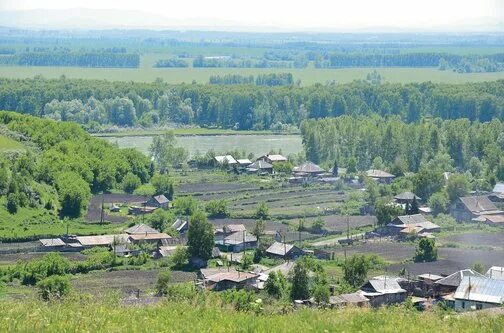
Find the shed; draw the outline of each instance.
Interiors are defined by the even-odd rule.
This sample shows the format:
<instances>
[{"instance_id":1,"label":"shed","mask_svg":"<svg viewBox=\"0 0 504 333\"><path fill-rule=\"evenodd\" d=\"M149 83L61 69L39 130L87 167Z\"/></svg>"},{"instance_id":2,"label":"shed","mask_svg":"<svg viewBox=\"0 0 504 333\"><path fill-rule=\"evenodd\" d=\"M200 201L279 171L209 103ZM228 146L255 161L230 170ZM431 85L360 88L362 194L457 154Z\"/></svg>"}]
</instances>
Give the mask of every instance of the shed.
<instances>
[{"instance_id":1,"label":"shed","mask_svg":"<svg viewBox=\"0 0 504 333\"><path fill-rule=\"evenodd\" d=\"M373 169L371 169L366 171L366 175L372 179L373 179L381 183L390 183L395 177L395 175L389 173L381 170Z\"/></svg>"},{"instance_id":2,"label":"shed","mask_svg":"<svg viewBox=\"0 0 504 333\"><path fill-rule=\"evenodd\" d=\"M369 305L369 299L357 291L356 293L344 294L339 295L330 297L329 302L332 306L340 307L345 306L356 306L361 307Z\"/></svg>"},{"instance_id":3,"label":"shed","mask_svg":"<svg viewBox=\"0 0 504 333\"><path fill-rule=\"evenodd\" d=\"M288 159L285 157L279 154L267 154L258 158L257 160L261 160L271 164L282 162L286 162Z\"/></svg>"},{"instance_id":4,"label":"shed","mask_svg":"<svg viewBox=\"0 0 504 333\"><path fill-rule=\"evenodd\" d=\"M493 266L489 268L485 275L489 278L494 279L500 280L504 280L504 267Z\"/></svg>"},{"instance_id":5,"label":"shed","mask_svg":"<svg viewBox=\"0 0 504 333\"><path fill-rule=\"evenodd\" d=\"M377 307L382 305L386 305L400 303L404 302L407 296L407 292L399 285L398 281L402 279L396 277L380 276L372 279L362 286L360 293L369 299L372 306Z\"/></svg>"},{"instance_id":6,"label":"shed","mask_svg":"<svg viewBox=\"0 0 504 333\"><path fill-rule=\"evenodd\" d=\"M246 170L247 172L252 173L273 173L273 165L263 160L258 160L248 166Z\"/></svg>"},{"instance_id":7,"label":"shed","mask_svg":"<svg viewBox=\"0 0 504 333\"><path fill-rule=\"evenodd\" d=\"M418 200L418 201L422 199L414 194L415 193L409 192L402 192L404 193L397 194L394 198L396 202L401 204L412 203L414 199Z\"/></svg>"},{"instance_id":8,"label":"shed","mask_svg":"<svg viewBox=\"0 0 504 333\"><path fill-rule=\"evenodd\" d=\"M172 224L172 228L176 230L181 234L185 233L188 229L189 228L189 224L187 220L182 220L184 219L177 218L177 220Z\"/></svg>"},{"instance_id":9,"label":"shed","mask_svg":"<svg viewBox=\"0 0 504 333\"><path fill-rule=\"evenodd\" d=\"M266 254L272 257L288 259L295 259L304 254L303 250L294 245L279 242L275 242L266 250Z\"/></svg>"},{"instance_id":10,"label":"shed","mask_svg":"<svg viewBox=\"0 0 504 333\"><path fill-rule=\"evenodd\" d=\"M312 162L308 161L306 162L293 168L293 173L296 174L301 173L310 176L316 176L325 173L325 170L323 169L319 166Z\"/></svg>"},{"instance_id":11,"label":"shed","mask_svg":"<svg viewBox=\"0 0 504 333\"><path fill-rule=\"evenodd\" d=\"M227 163L229 165L234 165L238 163L234 157L230 155L223 155L221 156L215 156L214 159L214 163L215 161L218 165L222 165Z\"/></svg>"},{"instance_id":12,"label":"shed","mask_svg":"<svg viewBox=\"0 0 504 333\"><path fill-rule=\"evenodd\" d=\"M167 199L165 195L161 194L162 195L157 195L152 197L147 203L147 206L161 208L168 208L169 206L169 199Z\"/></svg>"}]
</instances>

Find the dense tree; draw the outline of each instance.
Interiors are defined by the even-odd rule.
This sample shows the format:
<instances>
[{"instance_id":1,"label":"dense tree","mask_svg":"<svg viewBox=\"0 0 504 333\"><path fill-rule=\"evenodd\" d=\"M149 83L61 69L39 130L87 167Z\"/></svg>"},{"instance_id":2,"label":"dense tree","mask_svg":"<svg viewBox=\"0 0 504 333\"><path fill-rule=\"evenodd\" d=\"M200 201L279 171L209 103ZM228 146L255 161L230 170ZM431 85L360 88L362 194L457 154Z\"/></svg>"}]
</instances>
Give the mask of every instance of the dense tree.
<instances>
[{"instance_id":1,"label":"dense tree","mask_svg":"<svg viewBox=\"0 0 504 333\"><path fill-rule=\"evenodd\" d=\"M288 282L287 280L281 271L277 273L273 271L269 274L268 279L265 284L265 289L268 294L269 295L278 299L283 298L288 291Z\"/></svg>"},{"instance_id":2,"label":"dense tree","mask_svg":"<svg viewBox=\"0 0 504 333\"><path fill-rule=\"evenodd\" d=\"M257 207L254 216L255 218L261 220L265 220L269 218L269 209L266 203L265 202L261 202Z\"/></svg>"},{"instance_id":3,"label":"dense tree","mask_svg":"<svg viewBox=\"0 0 504 333\"><path fill-rule=\"evenodd\" d=\"M188 239L187 241L188 249L188 253L192 256L200 258L204 260L211 258L212 250L214 246L214 237L213 226L208 222L206 217L204 213L200 211L196 211L190 218L189 223Z\"/></svg>"},{"instance_id":4,"label":"dense tree","mask_svg":"<svg viewBox=\"0 0 504 333\"><path fill-rule=\"evenodd\" d=\"M301 260L294 265L292 276L292 282L291 293L290 295L292 300L305 300L310 297L309 280L309 273L308 269L305 264Z\"/></svg>"},{"instance_id":5,"label":"dense tree","mask_svg":"<svg viewBox=\"0 0 504 333\"><path fill-rule=\"evenodd\" d=\"M421 238L419 242L415 253L414 261L417 262L429 262L436 261L438 256L437 251L437 250L434 239Z\"/></svg>"},{"instance_id":6,"label":"dense tree","mask_svg":"<svg viewBox=\"0 0 504 333\"><path fill-rule=\"evenodd\" d=\"M79 175L73 172L64 172L57 176L56 181L56 186L60 200L61 210L62 216L77 217L81 215L82 211L86 209L91 197L89 186Z\"/></svg>"},{"instance_id":7,"label":"dense tree","mask_svg":"<svg viewBox=\"0 0 504 333\"><path fill-rule=\"evenodd\" d=\"M367 273L370 268L371 264L368 258L364 255L354 255L348 259L344 263L343 268L344 280L350 285L354 288L360 287L365 281L367 277Z\"/></svg>"},{"instance_id":8,"label":"dense tree","mask_svg":"<svg viewBox=\"0 0 504 333\"><path fill-rule=\"evenodd\" d=\"M470 188L469 182L466 176L462 174L452 174L447 181L446 190L448 197L451 202L455 202L459 198L465 196L468 192Z\"/></svg>"},{"instance_id":9,"label":"dense tree","mask_svg":"<svg viewBox=\"0 0 504 333\"><path fill-rule=\"evenodd\" d=\"M377 220L379 226L384 226L403 213L403 210L398 206L389 204L386 200L379 200L375 205L375 213Z\"/></svg>"},{"instance_id":10,"label":"dense tree","mask_svg":"<svg viewBox=\"0 0 504 333\"><path fill-rule=\"evenodd\" d=\"M141 181L139 177L130 172L123 178L122 185L123 190L127 193L132 193L141 185Z\"/></svg>"}]
</instances>

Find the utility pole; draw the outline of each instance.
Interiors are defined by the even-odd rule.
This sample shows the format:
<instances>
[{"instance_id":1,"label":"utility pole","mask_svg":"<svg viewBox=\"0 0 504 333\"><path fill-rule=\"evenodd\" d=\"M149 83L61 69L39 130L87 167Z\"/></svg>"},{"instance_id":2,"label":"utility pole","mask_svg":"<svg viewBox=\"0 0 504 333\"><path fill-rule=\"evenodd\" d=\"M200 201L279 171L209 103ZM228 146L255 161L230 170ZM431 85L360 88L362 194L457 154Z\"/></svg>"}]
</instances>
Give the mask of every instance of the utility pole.
<instances>
[{"instance_id":1,"label":"utility pole","mask_svg":"<svg viewBox=\"0 0 504 333\"><path fill-rule=\"evenodd\" d=\"M347 222L347 242L349 242L349 237L350 239L349 233L350 235L349 229L350 231L349 226L349 217L347 214L346 218Z\"/></svg>"},{"instance_id":2,"label":"utility pole","mask_svg":"<svg viewBox=\"0 0 504 333\"><path fill-rule=\"evenodd\" d=\"M101 201L101 205L100 218L100 224L103 224L104 222L104 195L102 191Z\"/></svg>"},{"instance_id":3,"label":"utility pole","mask_svg":"<svg viewBox=\"0 0 504 333\"><path fill-rule=\"evenodd\" d=\"M246 235L245 237L246 230L244 230L243 233L243 256L245 256L246 248Z\"/></svg>"},{"instance_id":4,"label":"utility pole","mask_svg":"<svg viewBox=\"0 0 504 333\"><path fill-rule=\"evenodd\" d=\"M287 254L286 249L285 234L283 238L284 252L284 260L286 260Z\"/></svg>"}]
</instances>

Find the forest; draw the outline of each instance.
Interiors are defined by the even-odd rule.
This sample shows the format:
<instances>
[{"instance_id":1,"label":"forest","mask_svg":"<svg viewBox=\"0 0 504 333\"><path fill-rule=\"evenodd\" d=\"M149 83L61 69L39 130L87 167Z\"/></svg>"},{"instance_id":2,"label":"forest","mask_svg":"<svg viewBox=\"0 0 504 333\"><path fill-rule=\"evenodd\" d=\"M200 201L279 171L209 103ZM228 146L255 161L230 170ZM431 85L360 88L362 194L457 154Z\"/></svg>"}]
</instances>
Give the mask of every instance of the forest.
<instances>
[{"instance_id":1,"label":"forest","mask_svg":"<svg viewBox=\"0 0 504 333\"><path fill-rule=\"evenodd\" d=\"M425 119L418 123L406 123L397 118L367 117L355 117L343 116L343 117L304 121L300 126L307 159L317 163L337 161L338 165L348 166L354 172L372 169L386 169L399 176L411 172L418 172L423 170L445 172L467 172L470 179L481 180L480 185L487 189L498 180L504 180L504 123L497 119L485 123L471 122L466 119L449 120L433 119Z\"/></svg>"},{"instance_id":2,"label":"forest","mask_svg":"<svg viewBox=\"0 0 504 333\"><path fill-rule=\"evenodd\" d=\"M61 216L78 217L87 207L91 194L112 189L126 177L132 175L138 178L143 184L150 180L150 161L146 156L133 149L120 149L102 140L93 138L77 124L53 121L9 112L0 112L0 128L3 136L14 136L25 145L34 146L25 152L18 152L10 154L3 154L0 160L0 196L7 196L7 210L13 214L21 207L43 208L50 211L58 211Z\"/></svg>"},{"instance_id":3,"label":"forest","mask_svg":"<svg viewBox=\"0 0 504 333\"><path fill-rule=\"evenodd\" d=\"M406 123L417 122L425 118L457 119L466 118L470 121L486 122L495 119L504 120L504 80L489 82L461 84L436 84L432 83L398 84L374 84L358 80L349 84L302 87L293 86L283 87L268 87L249 85L207 85L189 84L170 85L162 82L144 83L80 80L63 78L51 80L38 77L32 79L0 79L0 109L23 113L60 120L69 120L84 124L90 129L97 128L102 124L125 126L150 126L157 123L170 122L246 130L251 129L274 129L286 124L297 126L305 119L315 119L345 115L378 115L384 117L397 116Z\"/></svg>"},{"instance_id":4,"label":"forest","mask_svg":"<svg viewBox=\"0 0 504 333\"><path fill-rule=\"evenodd\" d=\"M0 65L7 65L30 66L56 66L85 67L100 68L104 67L123 68L135 68L139 66L140 62L140 58L138 54L130 54L117 52L33 52L29 53L22 53L0 57Z\"/></svg>"}]
</instances>

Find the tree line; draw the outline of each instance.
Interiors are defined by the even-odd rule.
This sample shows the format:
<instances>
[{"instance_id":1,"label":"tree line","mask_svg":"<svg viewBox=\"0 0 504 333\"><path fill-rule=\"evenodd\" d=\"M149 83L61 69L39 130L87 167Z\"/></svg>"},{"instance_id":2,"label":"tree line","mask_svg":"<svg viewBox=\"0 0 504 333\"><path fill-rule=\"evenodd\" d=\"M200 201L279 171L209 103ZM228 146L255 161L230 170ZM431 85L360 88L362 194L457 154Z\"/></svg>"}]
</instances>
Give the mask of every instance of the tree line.
<instances>
[{"instance_id":1,"label":"tree line","mask_svg":"<svg viewBox=\"0 0 504 333\"><path fill-rule=\"evenodd\" d=\"M485 123L475 122L471 123L468 119L447 120L435 119L426 119L418 123L406 123L397 118L367 117L354 117L344 116L336 118L304 121L301 126L301 132L307 159L317 163L337 161L337 166L345 166L355 173L373 168L387 170L398 176L411 172L439 170L437 177L442 177L442 172L469 172L474 179L482 181L482 186L487 189L498 180L504 180L504 123L497 119ZM420 189L428 186L419 186Z\"/></svg>"},{"instance_id":2,"label":"tree line","mask_svg":"<svg viewBox=\"0 0 504 333\"><path fill-rule=\"evenodd\" d=\"M489 82L458 84L413 83L409 84L373 84L362 81L339 85L299 87L295 85L275 87L267 87L251 85L238 85L234 86L186 84L170 85L162 82L144 83L65 79L45 79L38 77L32 79L0 79L0 109L63 120L72 120L92 127L107 124L126 126L155 124L161 122L173 122L241 129L263 129L276 128L283 124L299 125L303 120L348 115L356 116L377 114L383 117L396 116L406 122L417 122L425 118L459 119L466 118L472 121L486 122L495 119L504 120L504 80ZM266 80L278 80L278 76L268 76ZM291 77L285 77L289 83Z\"/></svg>"},{"instance_id":3,"label":"tree line","mask_svg":"<svg viewBox=\"0 0 504 333\"><path fill-rule=\"evenodd\" d=\"M171 58L169 59L161 59L156 62L154 66L154 67L159 68L184 68L189 66L188 62L182 59L176 58Z\"/></svg>"},{"instance_id":4,"label":"tree line","mask_svg":"<svg viewBox=\"0 0 504 333\"><path fill-rule=\"evenodd\" d=\"M36 52L24 53L0 57L0 64L6 65L29 66L58 66L81 67L94 67L98 68L103 67L132 68L138 67L140 63L140 58L138 54L119 53L109 52Z\"/></svg>"},{"instance_id":5,"label":"tree line","mask_svg":"<svg viewBox=\"0 0 504 333\"><path fill-rule=\"evenodd\" d=\"M260 74L254 79L253 75L248 76L236 74L227 74L222 76L218 75L212 75L209 80L209 84L220 85L233 85L250 84L254 84L258 86L267 86L271 87L276 86L290 86L294 84L293 74L289 73L269 73L265 74Z\"/></svg>"},{"instance_id":6,"label":"tree line","mask_svg":"<svg viewBox=\"0 0 504 333\"><path fill-rule=\"evenodd\" d=\"M455 54L430 52L419 52L415 53L402 53L396 54L374 53L336 53L321 55L317 55L315 59L315 67L321 68L362 67L437 67L447 63L454 67L461 63L466 62L470 59L471 61L476 62L484 60L497 66L501 65L504 61L504 54L500 53L491 55L474 55L469 57ZM481 67L495 72L495 69L501 67Z\"/></svg>"}]
</instances>

